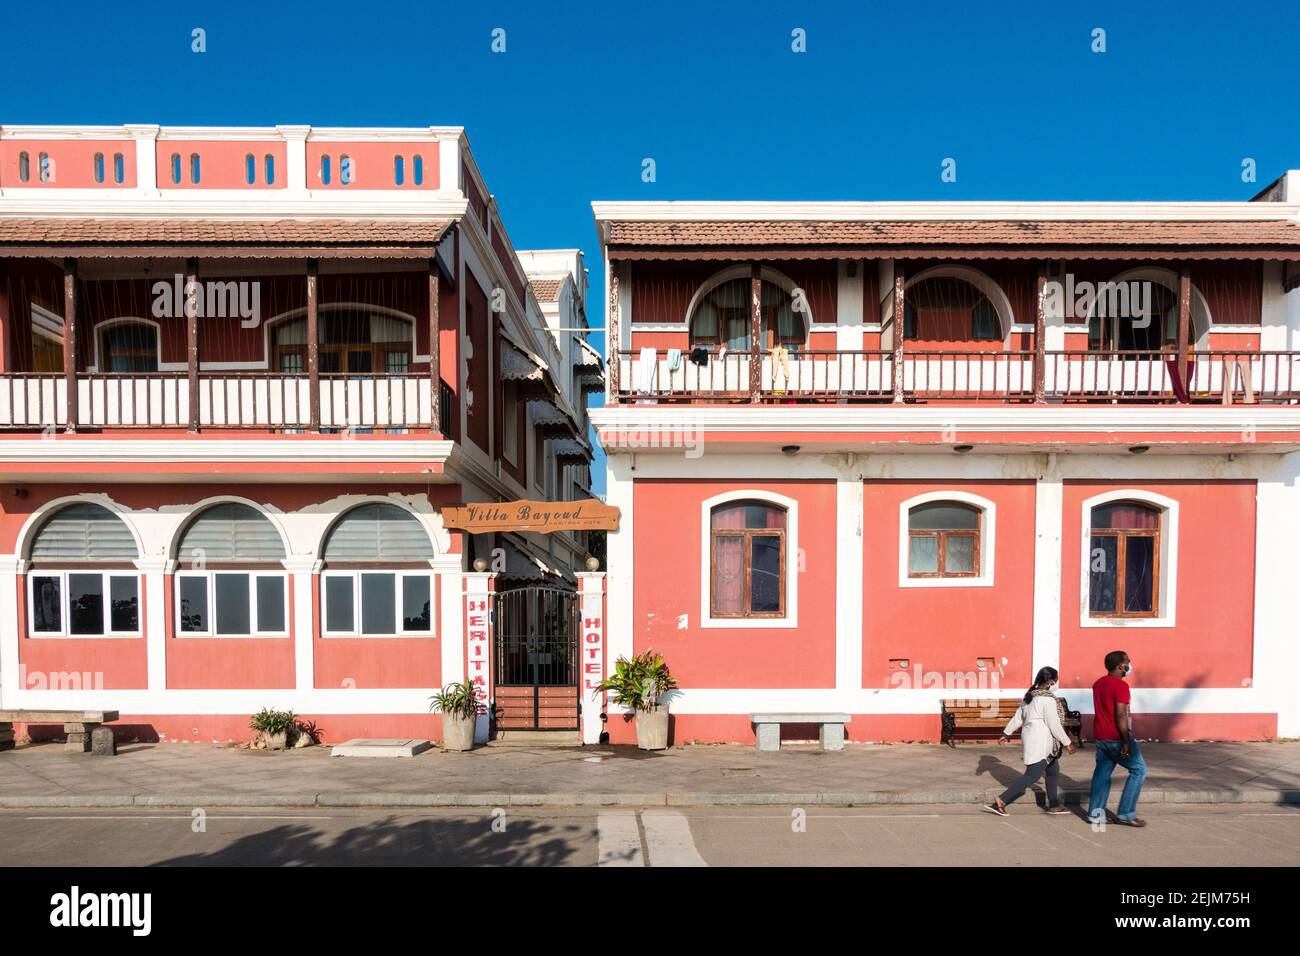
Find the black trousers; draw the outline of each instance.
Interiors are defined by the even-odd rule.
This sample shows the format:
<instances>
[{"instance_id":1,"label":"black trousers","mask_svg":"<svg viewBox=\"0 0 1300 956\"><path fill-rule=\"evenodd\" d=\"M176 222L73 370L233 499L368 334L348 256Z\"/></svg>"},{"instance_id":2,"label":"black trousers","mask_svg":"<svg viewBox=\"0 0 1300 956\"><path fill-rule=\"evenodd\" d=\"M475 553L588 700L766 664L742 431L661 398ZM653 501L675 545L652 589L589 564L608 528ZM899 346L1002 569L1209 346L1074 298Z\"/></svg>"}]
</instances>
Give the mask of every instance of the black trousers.
<instances>
[{"instance_id":1,"label":"black trousers","mask_svg":"<svg viewBox=\"0 0 1300 956\"><path fill-rule=\"evenodd\" d=\"M999 797L1004 804L1009 804L1020 797L1029 787L1045 775L1045 784L1049 806L1058 805L1058 787L1060 767L1060 760L1045 759L1026 767L1025 773L1005 790Z\"/></svg>"}]
</instances>

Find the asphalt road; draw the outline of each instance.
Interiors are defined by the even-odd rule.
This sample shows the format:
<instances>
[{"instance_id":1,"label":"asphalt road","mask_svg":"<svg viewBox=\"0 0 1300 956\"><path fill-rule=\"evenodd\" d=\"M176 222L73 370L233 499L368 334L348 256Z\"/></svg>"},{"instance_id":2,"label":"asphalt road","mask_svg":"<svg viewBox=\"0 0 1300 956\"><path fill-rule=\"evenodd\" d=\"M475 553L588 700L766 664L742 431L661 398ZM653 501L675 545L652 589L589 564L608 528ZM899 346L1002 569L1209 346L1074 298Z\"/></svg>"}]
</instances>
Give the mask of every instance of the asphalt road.
<instances>
[{"instance_id":1,"label":"asphalt road","mask_svg":"<svg viewBox=\"0 0 1300 956\"><path fill-rule=\"evenodd\" d=\"M1012 817L1002 820L973 807L773 808L761 807L536 809L499 811L427 810L415 812L362 810L278 811L198 810L0 811L0 866L260 865L437 865L616 866L915 865L1300 866L1300 808L1264 805L1214 806L1153 806L1141 812L1151 825L1143 830L1112 826L1096 833L1080 816L1049 816L1031 806L1014 806Z\"/></svg>"}]
</instances>

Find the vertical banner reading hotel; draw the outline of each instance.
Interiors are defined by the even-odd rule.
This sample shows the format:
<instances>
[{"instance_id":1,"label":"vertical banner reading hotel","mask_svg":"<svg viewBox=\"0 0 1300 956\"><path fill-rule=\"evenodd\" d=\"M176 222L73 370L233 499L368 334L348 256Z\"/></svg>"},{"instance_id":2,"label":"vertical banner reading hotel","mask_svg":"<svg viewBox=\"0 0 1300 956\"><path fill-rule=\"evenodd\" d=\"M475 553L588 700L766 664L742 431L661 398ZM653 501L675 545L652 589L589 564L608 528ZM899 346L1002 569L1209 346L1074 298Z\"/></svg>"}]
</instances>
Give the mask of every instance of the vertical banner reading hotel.
<instances>
[{"instance_id":1,"label":"vertical banner reading hotel","mask_svg":"<svg viewBox=\"0 0 1300 956\"><path fill-rule=\"evenodd\" d=\"M491 659L493 624L492 619L492 593L494 589L494 573L465 573L466 629L466 678L474 684L479 707L475 731L475 743L485 743L488 739L490 724L490 710L492 695L492 664Z\"/></svg>"},{"instance_id":2,"label":"vertical banner reading hotel","mask_svg":"<svg viewBox=\"0 0 1300 956\"><path fill-rule=\"evenodd\" d=\"M603 709L601 696L596 689L604 677L604 590L605 574L601 572L585 572L579 574L581 624L579 638L579 653L582 718L582 739L584 744L599 744L603 727L600 718Z\"/></svg>"}]
</instances>

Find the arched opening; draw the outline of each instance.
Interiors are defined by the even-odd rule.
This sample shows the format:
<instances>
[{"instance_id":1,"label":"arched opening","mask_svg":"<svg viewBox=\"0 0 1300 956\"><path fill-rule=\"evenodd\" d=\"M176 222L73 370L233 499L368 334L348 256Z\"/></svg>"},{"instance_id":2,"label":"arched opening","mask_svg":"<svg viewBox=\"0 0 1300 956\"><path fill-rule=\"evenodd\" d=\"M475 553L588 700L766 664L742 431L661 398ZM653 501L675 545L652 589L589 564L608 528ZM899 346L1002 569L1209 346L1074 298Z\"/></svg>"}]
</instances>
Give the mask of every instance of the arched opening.
<instances>
[{"instance_id":1,"label":"arched opening","mask_svg":"<svg viewBox=\"0 0 1300 956\"><path fill-rule=\"evenodd\" d=\"M126 373L151 373L159 370L158 326L142 321L122 321L101 325L98 330L98 346L97 368L102 372L121 374Z\"/></svg>"},{"instance_id":2,"label":"arched opening","mask_svg":"<svg viewBox=\"0 0 1300 956\"><path fill-rule=\"evenodd\" d=\"M31 564L28 574L27 632L32 636L61 636L82 637L138 635L140 631L140 598L139 575L132 563L140 556L136 540L122 519L104 506L88 502L65 505L43 520L33 537L27 553Z\"/></svg>"},{"instance_id":3,"label":"arched opening","mask_svg":"<svg viewBox=\"0 0 1300 956\"><path fill-rule=\"evenodd\" d=\"M1162 269L1138 269L1123 273L1105 282L1097 283L1095 299L1088 311L1088 351L1117 351L1154 352L1175 348L1177 340L1179 301L1179 277L1171 271ZM1189 342L1194 344L1208 332L1211 320L1204 296L1193 286L1189 318Z\"/></svg>"},{"instance_id":4,"label":"arched opening","mask_svg":"<svg viewBox=\"0 0 1300 956\"><path fill-rule=\"evenodd\" d=\"M698 293L688 316L691 347L748 351L751 345L752 303L752 279L747 276L738 276L707 285ZM768 277L763 277L760 288L761 332L760 347L767 351L781 346L793 353L804 347L808 336L807 314L801 301L796 303L793 284L789 289Z\"/></svg>"},{"instance_id":5,"label":"arched opening","mask_svg":"<svg viewBox=\"0 0 1300 956\"><path fill-rule=\"evenodd\" d=\"M777 618L785 616L786 546L787 510L762 500L729 502L715 506L710 512L710 614L716 618Z\"/></svg>"},{"instance_id":6,"label":"arched opening","mask_svg":"<svg viewBox=\"0 0 1300 956\"><path fill-rule=\"evenodd\" d=\"M378 312L359 306L325 306L320 309L317 329L318 367L321 374L374 374L403 375L408 373L413 359L413 323L410 319ZM270 331L272 368L286 374L303 374L306 369L307 328L305 314L275 322Z\"/></svg>"},{"instance_id":7,"label":"arched opening","mask_svg":"<svg viewBox=\"0 0 1300 956\"><path fill-rule=\"evenodd\" d=\"M904 326L905 347L921 350L957 349L980 343L991 345L1001 344L1009 331L1012 318L1000 292L991 281L979 275L980 281L958 272L941 271L916 277L908 284L905 295Z\"/></svg>"},{"instance_id":8,"label":"arched opening","mask_svg":"<svg viewBox=\"0 0 1300 956\"><path fill-rule=\"evenodd\" d=\"M321 575L320 606L322 634L337 636L364 636L431 635L434 631L434 582L429 563L434 556L433 544L420 521L411 512L392 504L377 502L359 505L346 512L327 533L320 553L326 565Z\"/></svg>"},{"instance_id":9,"label":"arched opening","mask_svg":"<svg viewBox=\"0 0 1300 956\"><path fill-rule=\"evenodd\" d=\"M282 563L286 555L283 538L265 514L242 502L227 502L209 506L193 517L178 538L175 553L181 567L175 575L175 630L179 636L282 636L287 634L288 614L287 576Z\"/></svg>"},{"instance_id":10,"label":"arched opening","mask_svg":"<svg viewBox=\"0 0 1300 956\"><path fill-rule=\"evenodd\" d=\"M940 578L978 577L981 572L981 554L983 514L980 508L960 501L938 500L915 505L908 512L908 576L914 578L934 577Z\"/></svg>"}]
</instances>

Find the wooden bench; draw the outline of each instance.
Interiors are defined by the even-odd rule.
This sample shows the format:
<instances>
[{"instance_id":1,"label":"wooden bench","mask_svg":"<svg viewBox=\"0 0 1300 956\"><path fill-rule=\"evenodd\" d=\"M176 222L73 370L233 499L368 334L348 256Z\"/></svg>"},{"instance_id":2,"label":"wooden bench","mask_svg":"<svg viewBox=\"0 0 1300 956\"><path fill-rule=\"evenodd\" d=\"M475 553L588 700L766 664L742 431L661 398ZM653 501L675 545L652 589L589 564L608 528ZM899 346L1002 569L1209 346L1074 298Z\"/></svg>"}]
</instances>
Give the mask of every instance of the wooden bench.
<instances>
[{"instance_id":1,"label":"wooden bench","mask_svg":"<svg viewBox=\"0 0 1300 956\"><path fill-rule=\"evenodd\" d=\"M985 700L955 699L942 701L941 721L942 725L941 742L955 747L955 735L959 732L969 737L997 738L1018 709L1023 698L1007 698L995 700ZM1082 746L1080 712L1067 710L1063 726L1068 736L1074 737L1078 745Z\"/></svg>"},{"instance_id":2,"label":"wooden bench","mask_svg":"<svg viewBox=\"0 0 1300 956\"><path fill-rule=\"evenodd\" d=\"M819 738L822 749L828 751L838 751L844 749L845 729L850 715L843 713L804 713L754 713L749 715L756 728L756 746L759 751L780 751L780 725L785 724L816 724L820 726Z\"/></svg>"},{"instance_id":3,"label":"wooden bench","mask_svg":"<svg viewBox=\"0 0 1300 956\"><path fill-rule=\"evenodd\" d=\"M118 711L51 711L14 709L10 710L0 710L0 751L12 749L14 745L13 723L38 724L61 723L67 738L65 752L84 753L92 750L92 734L98 733L102 739L104 733L110 735L97 752L111 755L116 752L111 729L100 726L120 719Z\"/></svg>"}]
</instances>

